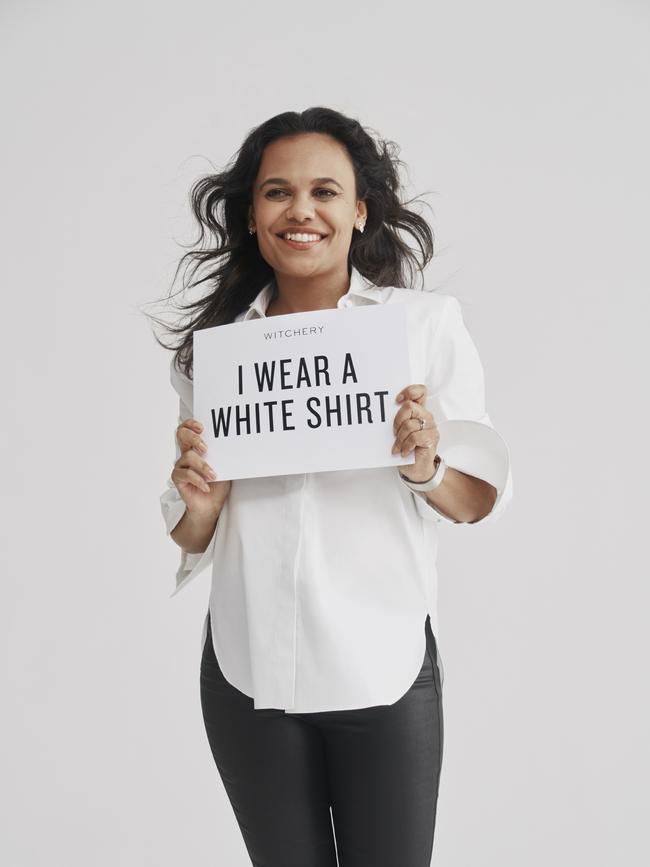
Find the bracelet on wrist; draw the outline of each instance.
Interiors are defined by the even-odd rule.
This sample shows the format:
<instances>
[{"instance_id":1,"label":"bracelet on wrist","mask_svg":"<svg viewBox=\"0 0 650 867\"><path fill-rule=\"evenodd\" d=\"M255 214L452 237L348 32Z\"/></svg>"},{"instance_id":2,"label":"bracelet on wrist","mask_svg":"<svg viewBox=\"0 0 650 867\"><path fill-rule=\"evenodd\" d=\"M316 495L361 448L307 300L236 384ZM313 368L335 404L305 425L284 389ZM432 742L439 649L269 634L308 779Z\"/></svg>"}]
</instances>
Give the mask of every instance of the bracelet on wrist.
<instances>
[{"instance_id":1,"label":"bracelet on wrist","mask_svg":"<svg viewBox=\"0 0 650 867\"><path fill-rule=\"evenodd\" d=\"M404 483L412 490L417 491L426 491L435 489L440 485L443 479L447 465L440 455L436 455L434 461L435 468L433 474L429 479L422 482L414 482L400 472L399 474Z\"/></svg>"}]
</instances>

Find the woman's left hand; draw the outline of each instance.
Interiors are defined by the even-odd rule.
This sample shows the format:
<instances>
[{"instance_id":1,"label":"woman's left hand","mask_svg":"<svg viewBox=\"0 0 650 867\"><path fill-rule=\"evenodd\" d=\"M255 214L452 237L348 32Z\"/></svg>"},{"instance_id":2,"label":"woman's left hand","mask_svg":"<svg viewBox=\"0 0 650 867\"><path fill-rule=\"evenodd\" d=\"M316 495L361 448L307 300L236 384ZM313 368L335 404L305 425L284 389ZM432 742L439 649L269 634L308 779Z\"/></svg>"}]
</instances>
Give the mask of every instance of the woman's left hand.
<instances>
[{"instance_id":1,"label":"woman's left hand","mask_svg":"<svg viewBox=\"0 0 650 867\"><path fill-rule=\"evenodd\" d=\"M400 470L404 476L415 482L427 481L433 475L436 452L440 436L433 416L426 408L427 389L423 384L412 384L403 389L395 398L402 403L394 418L393 429L395 436L395 443L392 450L392 455L401 452L402 457L406 457L414 448L415 452L415 464L400 465ZM424 419L424 427L421 427L420 419Z\"/></svg>"}]
</instances>

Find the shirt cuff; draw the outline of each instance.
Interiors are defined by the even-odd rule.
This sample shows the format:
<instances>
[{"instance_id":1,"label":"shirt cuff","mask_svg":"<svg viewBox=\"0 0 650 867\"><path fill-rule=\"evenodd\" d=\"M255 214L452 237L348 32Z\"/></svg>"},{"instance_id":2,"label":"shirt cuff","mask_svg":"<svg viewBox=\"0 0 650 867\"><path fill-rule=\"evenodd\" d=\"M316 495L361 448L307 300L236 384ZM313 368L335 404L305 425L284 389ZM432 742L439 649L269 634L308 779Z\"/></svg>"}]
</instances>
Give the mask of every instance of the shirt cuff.
<instances>
[{"instance_id":1,"label":"shirt cuff","mask_svg":"<svg viewBox=\"0 0 650 867\"><path fill-rule=\"evenodd\" d=\"M440 422L437 426L440 434L437 451L449 466L490 483L496 488L497 496L492 508L488 514L472 524L477 524L495 520L502 515L512 496L512 482L509 449L504 439L491 425L473 420L453 419Z\"/></svg>"},{"instance_id":2,"label":"shirt cuff","mask_svg":"<svg viewBox=\"0 0 650 867\"><path fill-rule=\"evenodd\" d=\"M171 598L199 574L212 562L217 531L216 526L213 535L205 551L197 553L189 553L180 548L180 562L175 575L175 588L170 597ZM160 497L160 505L168 537L178 524L186 510L186 504L172 480L167 479L167 488Z\"/></svg>"},{"instance_id":3,"label":"shirt cuff","mask_svg":"<svg viewBox=\"0 0 650 867\"><path fill-rule=\"evenodd\" d=\"M482 422L454 419L440 422L437 426L440 436L437 452L451 468L457 469L467 474L487 481L497 489L497 497L490 512L478 521L473 522L474 525L496 520L501 516L511 499L513 494L509 451L506 442L492 426ZM427 498L426 492L413 492L418 513L426 520L456 524L464 523L455 521L439 512Z\"/></svg>"},{"instance_id":4,"label":"shirt cuff","mask_svg":"<svg viewBox=\"0 0 650 867\"><path fill-rule=\"evenodd\" d=\"M454 524L459 523L453 519L441 513L428 499L425 492L419 491L414 491L409 488L414 499L416 509L420 516L425 520L438 523L445 522ZM408 487L404 479L400 478L403 484Z\"/></svg>"}]
</instances>

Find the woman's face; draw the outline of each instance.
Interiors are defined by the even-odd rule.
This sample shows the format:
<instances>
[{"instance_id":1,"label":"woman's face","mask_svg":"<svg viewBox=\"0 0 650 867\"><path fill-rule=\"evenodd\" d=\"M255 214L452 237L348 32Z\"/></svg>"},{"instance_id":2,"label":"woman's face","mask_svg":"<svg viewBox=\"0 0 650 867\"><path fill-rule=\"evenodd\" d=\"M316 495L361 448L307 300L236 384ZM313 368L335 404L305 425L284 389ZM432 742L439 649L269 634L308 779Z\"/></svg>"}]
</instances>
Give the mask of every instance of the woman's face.
<instances>
[{"instance_id":1,"label":"woman's face","mask_svg":"<svg viewBox=\"0 0 650 867\"><path fill-rule=\"evenodd\" d=\"M296 277L309 277L347 270L347 260L355 222L366 219L366 207L364 201L357 201L352 163L345 148L335 139L321 133L307 133L275 140L265 148L253 189L250 223L255 227L261 255L276 273ZM319 235L322 239L305 242L286 240L283 236L286 232Z\"/></svg>"}]
</instances>

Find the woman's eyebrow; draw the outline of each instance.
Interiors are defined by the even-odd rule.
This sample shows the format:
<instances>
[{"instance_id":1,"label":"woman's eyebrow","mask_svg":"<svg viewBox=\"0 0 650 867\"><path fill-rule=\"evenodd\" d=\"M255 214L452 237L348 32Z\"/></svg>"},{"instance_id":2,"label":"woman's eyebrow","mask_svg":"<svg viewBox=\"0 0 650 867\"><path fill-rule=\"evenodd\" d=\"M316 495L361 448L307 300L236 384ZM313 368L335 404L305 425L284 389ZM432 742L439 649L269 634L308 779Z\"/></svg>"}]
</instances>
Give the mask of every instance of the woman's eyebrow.
<instances>
[{"instance_id":1,"label":"woman's eyebrow","mask_svg":"<svg viewBox=\"0 0 650 867\"><path fill-rule=\"evenodd\" d=\"M281 178L269 178L260 184L258 189L262 189L266 184L282 184L289 185L290 183L287 179ZM342 191L343 189L341 184L333 178L329 177L320 177L312 179L312 183L332 183L338 186Z\"/></svg>"}]
</instances>

